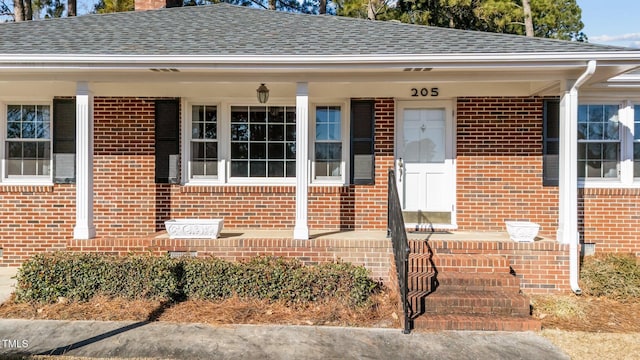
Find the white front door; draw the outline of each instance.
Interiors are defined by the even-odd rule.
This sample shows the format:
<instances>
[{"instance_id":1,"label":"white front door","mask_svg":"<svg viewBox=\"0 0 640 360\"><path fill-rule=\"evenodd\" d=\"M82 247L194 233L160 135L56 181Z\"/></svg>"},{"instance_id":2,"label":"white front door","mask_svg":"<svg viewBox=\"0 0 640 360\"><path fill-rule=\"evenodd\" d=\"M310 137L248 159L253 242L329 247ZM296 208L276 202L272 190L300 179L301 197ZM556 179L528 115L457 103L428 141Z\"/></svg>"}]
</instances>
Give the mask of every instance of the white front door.
<instances>
[{"instance_id":1,"label":"white front door","mask_svg":"<svg viewBox=\"0 0 640 360\"><path fill-rule=\"evenodd\" d=\"M451 104L446 102L435 103L400 103L396 147L396 168L399 194L403 209L405 221L408 225L419 225L449 227L455 224L454 200L455 196L455 177Z\"/></svg>"}]
</instances>

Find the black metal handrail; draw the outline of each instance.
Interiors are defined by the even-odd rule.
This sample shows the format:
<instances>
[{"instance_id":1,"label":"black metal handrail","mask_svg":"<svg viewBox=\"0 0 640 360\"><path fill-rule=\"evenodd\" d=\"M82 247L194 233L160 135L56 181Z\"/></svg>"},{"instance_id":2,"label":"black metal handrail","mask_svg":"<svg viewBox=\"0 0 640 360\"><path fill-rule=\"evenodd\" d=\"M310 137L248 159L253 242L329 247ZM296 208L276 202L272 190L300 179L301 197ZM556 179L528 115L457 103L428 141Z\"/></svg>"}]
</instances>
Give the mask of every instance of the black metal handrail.
<instances>
[{"instance_id":1,"label":"black metal handrail","mask_svg":"<svg viewBox=\"0 0 640 360\"><path fill-rule=\"evenodd\" d=\"M410 306L408 298L408 260L410 251L400 202L395 177L395 172L391 168L388 175L388 211L387 234L392 240L395 264L404 316L404 328L403 333L408 334L411 329L411 325Z\"/></svg>"}]
</instances>

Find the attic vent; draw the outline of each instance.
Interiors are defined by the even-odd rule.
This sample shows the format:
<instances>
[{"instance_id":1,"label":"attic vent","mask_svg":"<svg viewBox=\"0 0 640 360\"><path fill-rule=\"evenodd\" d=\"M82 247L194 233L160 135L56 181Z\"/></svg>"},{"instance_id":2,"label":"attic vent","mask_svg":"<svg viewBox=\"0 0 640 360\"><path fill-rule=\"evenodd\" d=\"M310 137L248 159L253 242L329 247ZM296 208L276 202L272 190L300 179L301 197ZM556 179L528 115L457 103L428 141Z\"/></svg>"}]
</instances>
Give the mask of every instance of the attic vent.
<instances>
[{"instance_id":1,"label":"attic vent","mask_svg":"<svg viewBox=\"0 0 640 360\"><path fill-rule=\"evenodd\" d=\"M150 71L155 72L162 72L166 73L173 72L179 72L179 70L175 68L151 68Z\"/></svg>"},{"instance_id":2,"label":"attic vent","mask_svg":"<svg viewBox=\"0 0 640 360\"><path fill-rule=\"evenodd\" d=\"M432 69L433 68L420 67L416 67L414 68L404 68L403 71L408 72L412 72L431 71Z\"/></svg>"}]
</instances>

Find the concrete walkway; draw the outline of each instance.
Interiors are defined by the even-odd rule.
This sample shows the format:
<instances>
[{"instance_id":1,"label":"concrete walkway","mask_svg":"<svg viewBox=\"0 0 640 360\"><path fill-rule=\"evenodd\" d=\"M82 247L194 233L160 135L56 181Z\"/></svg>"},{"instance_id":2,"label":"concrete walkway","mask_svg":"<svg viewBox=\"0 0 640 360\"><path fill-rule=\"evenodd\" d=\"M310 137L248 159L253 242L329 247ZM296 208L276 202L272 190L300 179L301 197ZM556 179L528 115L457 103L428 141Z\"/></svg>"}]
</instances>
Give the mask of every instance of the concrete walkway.
<instances>
[{"instance_id":1,"label":"concrete walkway","mask_svg":"<svg viewBox=\"0 0 640 360\"><path fill-rule=\"evenodd\" d=\"M15 289L16 279L14 278L17 272L18 268L16 267L0 267L0 304L8 299Z\"/></svg>"},{"instance_id":2,"label":"concrete walkway","mask_svg":"<svg viewBox=\"0 0 640 360\"><path fill-rule=\"evenodd\" d=\"M167 359L345 359L510 359L570 359L548 341L533 333L465 332L413 333L405 336L399 329L377 329L301 326L264 326L240 325L217 327L200 324L188 324L133 322L59 321L33 320L0 320L0 356L11 354L51 354L93 357L137 357Z\"/></svg>"}]
</instances>

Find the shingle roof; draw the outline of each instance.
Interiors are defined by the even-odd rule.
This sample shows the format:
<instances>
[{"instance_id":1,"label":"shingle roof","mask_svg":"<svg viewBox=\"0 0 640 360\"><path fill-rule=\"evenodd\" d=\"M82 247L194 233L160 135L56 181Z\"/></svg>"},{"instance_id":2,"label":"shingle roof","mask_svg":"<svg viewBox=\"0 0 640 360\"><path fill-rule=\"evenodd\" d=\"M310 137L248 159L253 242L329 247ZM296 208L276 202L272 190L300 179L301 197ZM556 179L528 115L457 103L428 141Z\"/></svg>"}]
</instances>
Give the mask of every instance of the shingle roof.
<instances>
[{"instance_id":1,"label":"shingle roof","mask_svg":"<svg viewBox=\"0 0 640 360\"><path fill-rule=\"evenodd\" d=\"M16 23L0 23L0 54L85 55L285 55L376 55L409 54L414 55L437 54L474 54L604 52L628 51L632 49L600 45L508 35L412 25L395 22L372 21L332 16L323 16L285 13L220 4L215 5L164 9L149 11L94 15Z\"/></svg>"}]
</instances>

